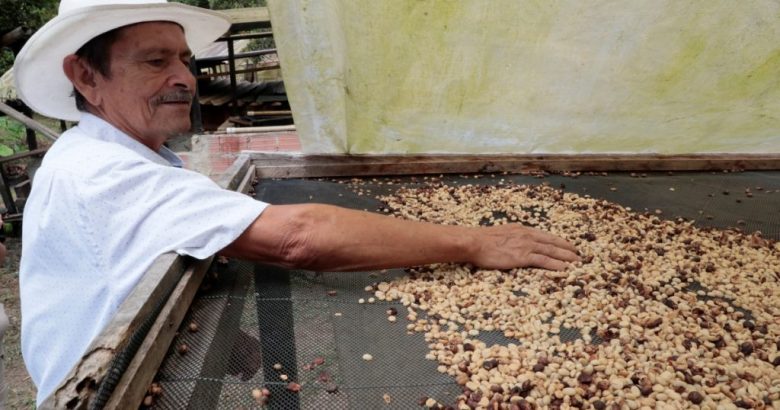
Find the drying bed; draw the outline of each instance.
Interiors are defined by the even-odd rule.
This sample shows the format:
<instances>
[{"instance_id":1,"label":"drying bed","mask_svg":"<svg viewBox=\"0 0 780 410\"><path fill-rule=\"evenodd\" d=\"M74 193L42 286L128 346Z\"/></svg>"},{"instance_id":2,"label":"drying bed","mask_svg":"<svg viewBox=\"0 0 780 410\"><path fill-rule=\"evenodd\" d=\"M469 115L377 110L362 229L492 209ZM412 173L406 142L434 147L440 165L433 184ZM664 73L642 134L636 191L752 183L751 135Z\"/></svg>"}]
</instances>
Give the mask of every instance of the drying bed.
<instances>
[{"instance_id":1,"label":"drying bed","mask_svg":"<svg viewBox=\"0 0 780 410\"><path fill-rule=\"evenodd\" d=\"M577 242L586 260L561 276L534 269L499 272L449 265L400 270L348 273L293 271L235 261L216 267L200 291L154 380L160 387L153 399L155 408L251 408L261 406L279 409L349 408L488 407L506 408L619 405L638 406L649 401L684 405L772 406L780 378L774 371L780 325L772 300L777 298L777 277L769 269L736 279L761 281L769 302L754 306L742 305L755 299L735 299L734 289L710 289L697 275L722 273L715 267L708 273L706 255L694 255L677 265L702 263L700 270L681 280L678 273L646 272L655 260L673 259L676 237L691 233L717 239L727 231L732 245L765 258L778 257L773 239L780 238L780 172L636 173L545 175L489 174L367 178L262 180L256 187L256 198L276 204L317 202L446 223L480 224L519 223L549 228L558 214L554 207L569 204L569 232L555 224L553 230ZM707 329L721 329L730 321L725 339L703 340L697 332L679 340L688 351L701 355L700 362L723 367L723 373L694 364L688 368L647 368L618 357L626 346L637 354L636 338L650 345L668 324L706 307ZM477 311L458 301L458 314L445 318L436 300L458 298L450 294L436 295L437 284L466 290L468 280L483 281L501 302ZM600 299L626 302L620 309L637 317L614 317L582 331L584 322L556 304ZM606 229L617 218L628 218L645 227L666 227L669 237L646 250L643 235L620 235ZM497 195L502 200L475 205L479 211L453 217L445 205L470 203L481 195ZM737 348L728 365L719 363L708 348L722 343ZM535 308L509 326L499 310L520 305ZM653 352L667 363L689 364L684 353L671 354L672 347ZM591 233L577 225L577 217L589 213ZM416 212L413 198L419 198L428 212ZM631 255L643 254L644 267L638 265ZM597 270L586 267L603 259Z\"/></svg>"}]
</instances>

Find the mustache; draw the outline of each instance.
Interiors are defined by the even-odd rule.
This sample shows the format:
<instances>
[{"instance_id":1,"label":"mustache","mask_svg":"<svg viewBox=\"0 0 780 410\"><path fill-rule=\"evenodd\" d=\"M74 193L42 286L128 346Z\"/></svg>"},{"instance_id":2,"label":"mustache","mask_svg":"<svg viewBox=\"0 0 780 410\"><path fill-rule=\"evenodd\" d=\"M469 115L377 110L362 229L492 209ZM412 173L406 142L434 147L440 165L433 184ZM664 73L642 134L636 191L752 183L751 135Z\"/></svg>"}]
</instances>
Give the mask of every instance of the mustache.
<instances>
[{"instance_id":1,"label":"mustache","mask_svg":"<svg viewBox=\"0 0 780 410\"><path fill-rule=\"evenodd\" d=\"M195 95L191 92L186 90L176 90L174 91L168 92L154 97L151 101L153 105L157 105L165 103L191 103Z\"/></svg>"}]
</instances>

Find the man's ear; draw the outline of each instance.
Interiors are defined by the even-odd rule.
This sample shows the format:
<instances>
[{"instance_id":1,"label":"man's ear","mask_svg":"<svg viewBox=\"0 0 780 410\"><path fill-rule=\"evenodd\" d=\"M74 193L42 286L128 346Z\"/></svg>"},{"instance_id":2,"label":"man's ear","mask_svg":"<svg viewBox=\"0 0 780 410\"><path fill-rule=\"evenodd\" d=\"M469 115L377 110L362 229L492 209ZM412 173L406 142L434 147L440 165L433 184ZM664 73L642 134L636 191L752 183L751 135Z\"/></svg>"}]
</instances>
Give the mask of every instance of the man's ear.
<instances>
[{"instance_id":1,"label":"man's ear","mask_svg":"<svg viewBox=\"0 0 780 410\"><path fill-rule=\"evenodd\" d=\"M82 94L88 103L93 106L99 106L101 101L101 96L97 89L97 81L96 77L98 73L84 61L74 54L65 57L63 61L63 71L78 92Z\"/></svg>"}]
</instances>

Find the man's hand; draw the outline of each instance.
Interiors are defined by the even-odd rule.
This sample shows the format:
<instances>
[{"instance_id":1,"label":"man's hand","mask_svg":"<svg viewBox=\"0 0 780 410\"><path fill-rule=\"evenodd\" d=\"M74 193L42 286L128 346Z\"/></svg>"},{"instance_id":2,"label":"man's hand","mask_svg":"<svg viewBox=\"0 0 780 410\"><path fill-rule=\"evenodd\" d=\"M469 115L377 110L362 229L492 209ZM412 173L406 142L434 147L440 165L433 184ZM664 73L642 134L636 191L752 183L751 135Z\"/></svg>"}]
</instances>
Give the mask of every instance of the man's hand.
<instances>
[{"instance_id":1,"label":"man's hand","mask_svg":"<svg viewBox=\"0 0 780 410\"><path fill-rule=\"evenodd\" d=\"M538 229L526 227L519 224L510 224L483 228L473 228L475 248L470 261L473 265L484 268L499 269L505 269L517 267L536 267L554 270L562 270L566 268L568 262L573 262L579 260L575 247L567 241L559 237Z\"/></svg>"}]
</instances>

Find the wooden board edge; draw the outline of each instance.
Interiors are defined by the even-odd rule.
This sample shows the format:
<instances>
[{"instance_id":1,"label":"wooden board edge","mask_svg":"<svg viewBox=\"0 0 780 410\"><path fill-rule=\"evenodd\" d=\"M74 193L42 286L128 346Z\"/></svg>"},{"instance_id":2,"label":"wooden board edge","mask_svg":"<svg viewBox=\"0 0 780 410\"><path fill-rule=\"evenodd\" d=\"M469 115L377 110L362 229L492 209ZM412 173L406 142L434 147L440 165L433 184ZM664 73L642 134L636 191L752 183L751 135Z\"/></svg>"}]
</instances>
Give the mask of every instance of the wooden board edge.
<instances>
[{"instance_id":1,"label":"wooden board edge","mask_svg":"<svg viewBox=\"0 0 780 410\"><path fill-rule=\"evenodd\" d=\"M256 165L250 165L243 179L236 189L236 191L244 194L248 194L250 188L251 188L255 178L256 178Z\"/></svg>"},{"instance_id":2,"label":"wooden board edge","mask_svg":"<svg viewBox=\"0 0 780 410\"><path fill-rule=\"evenodd\" d=\"M237 188L246 175L249 167L253 165L250 156L246 154L240 154L236 159L220 177L217 182L223 188L231 190L237 190Z\"/></svg>"},{"instance_id":3,"label":"wooden board edge","mask_svg":"<svg viewBox=\"0 0 780 410\"><path fill-rule=\"evenodd\" d=\"M780 154L706 154L684 155L631 154L513 155L386 155L378 156L322 155L309 155L282 153L245 152L256 167L259 178L284 178L422 174L496 172L522 173L526 172L605 171L709 171L732 170L780 170Z\"/></svg>"},{"instance_id":4,"label":"wooden board edge","mask_svg":"<svg viewBox=\"0 0 780 410\"><path fill-rule=\"evenodd\" d=\"M50 396L42 403L40 408L65 408L68 403L88 402L96 392L95 388L104 377L116 353L120 352L127 344L131 335L153 310L155 305L163 300L179 278L184 269L182 259L173 253L166 253L156 259L119 308L109 324L90 345L80 361L72 369L64 380Z\"/></svg>"},{"instance_id":5,"label":"wooden board edge","mask_svg":"<svg viewBox=\"0 0 780 410\"><path fill-rule=\"evenodd\" d=\"M189 308L213 258L196 261L189 266L169 298L146 337L115 388L110 399L106 404L106 408L120 408L130 404L129 408L138 408L145 396L148 387L151 383L170 346L181 323Z\"/></svg>"}]
</instances>

